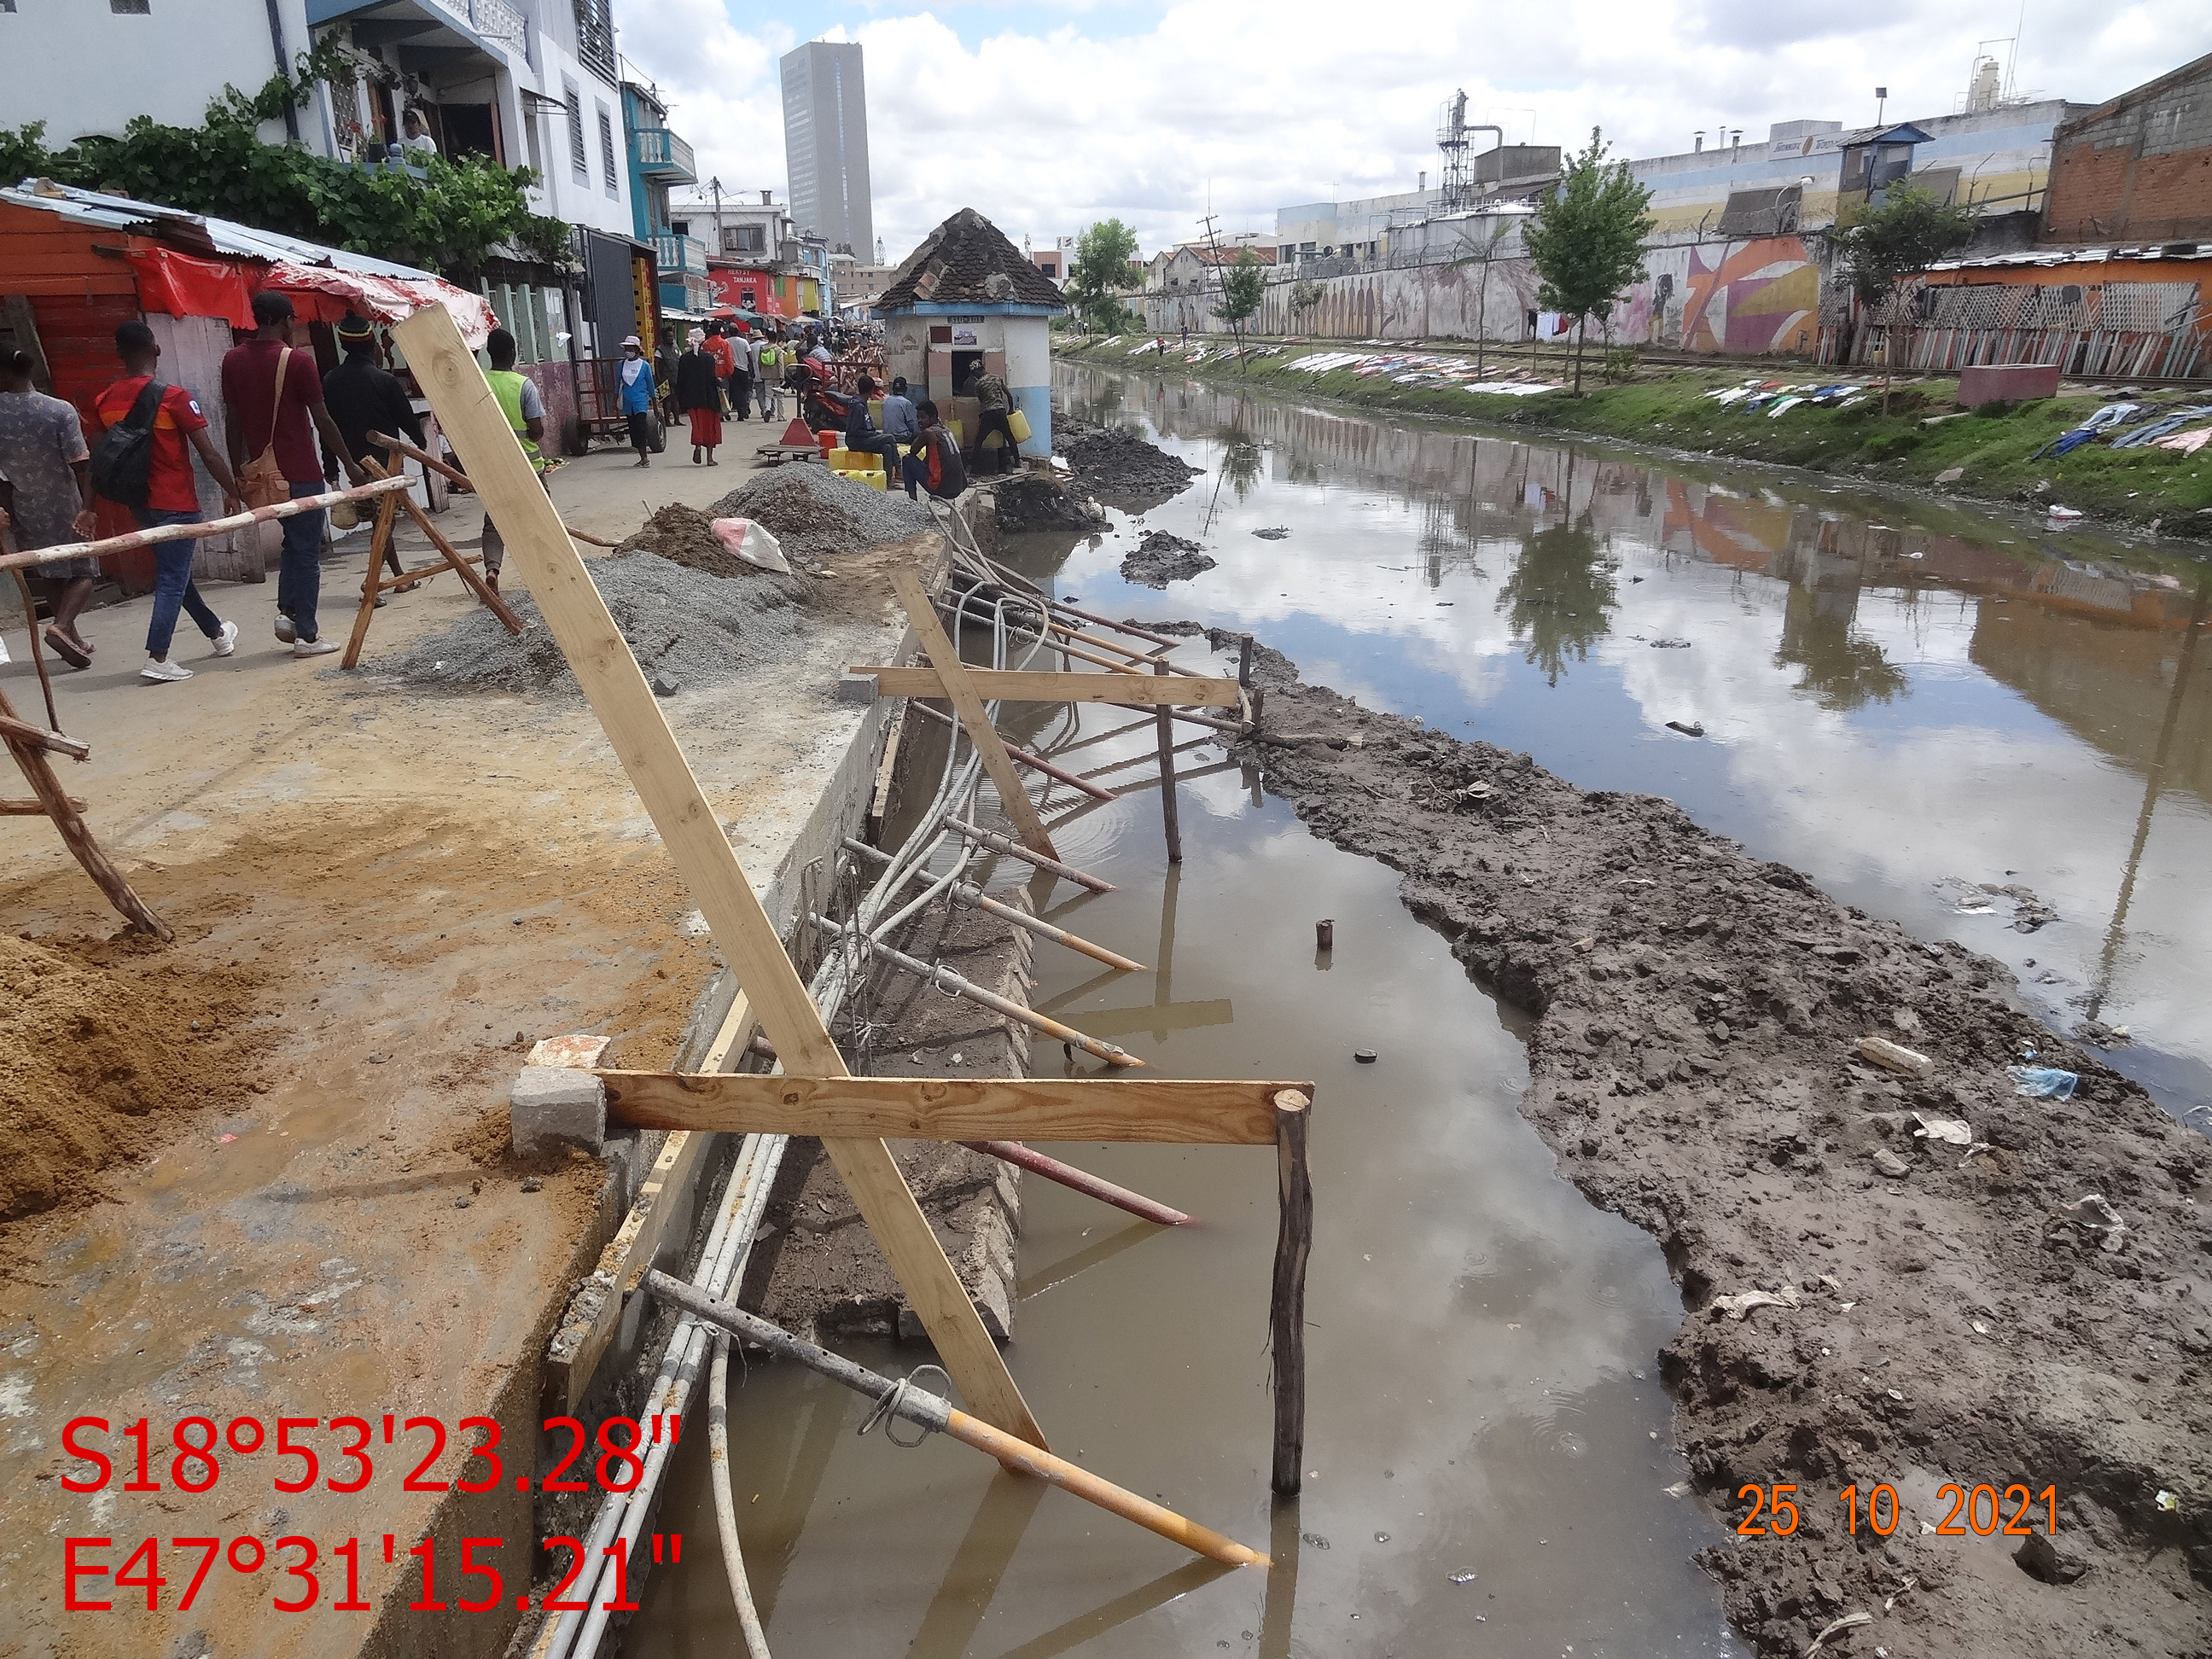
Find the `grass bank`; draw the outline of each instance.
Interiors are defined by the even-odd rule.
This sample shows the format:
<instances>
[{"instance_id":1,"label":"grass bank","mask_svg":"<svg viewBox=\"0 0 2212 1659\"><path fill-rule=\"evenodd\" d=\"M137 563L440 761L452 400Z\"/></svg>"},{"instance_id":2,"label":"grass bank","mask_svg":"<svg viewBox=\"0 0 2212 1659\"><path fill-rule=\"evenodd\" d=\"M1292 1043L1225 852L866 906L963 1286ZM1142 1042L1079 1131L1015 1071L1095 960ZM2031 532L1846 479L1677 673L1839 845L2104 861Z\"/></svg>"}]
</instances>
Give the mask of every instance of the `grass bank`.
<instances>
[{"instance_id":1,"label":"grass bank","mask_svg":"<svg viewBox=\"0 0 2212 1659\"><path fill-rule=\"evenodd\" d=\"M1290 362L1334 343L1297 345L1241 366L1231 358L1187 365L1171 349L1164 367L1211 381L1424 416L1455 417L1536 433L1603 436L1717 456L1782 464L1989 501L2063 504L2107 522L2197 538L2212 538L2212 445L2191 456L2146 446L2117 451L2095 442L2057 458L2029 459L2038 449L2114 398L2104 382L2047 399L1958 412L1955 377L1910 377L1896 382L1887 416L1874 397L1843 410L1799 404L1777 416L1722 407L1709 394L1755 375L1791 385L1865 378L1826 369L1781 365L1642 366L1620 383L1601 383L1593 357L1579 398L1565 391L1527 396L1476 393L1449 385L1401 385L1388 373L1363 375L1352 367L1319 374L1292 371ZM1063 357L1145 370L1164 366L1152 356L1130 356L1127 337L1114 345L1057 346ZM2200 392L2161 388L2145 400L2174 407L2212 401L2210 386ZM1486 355L1491 370L1529 364L1528 351ZM1557 356L1547 353L1540 364L1547 377L1571 373Z\"/></svg>"}]
</instances>

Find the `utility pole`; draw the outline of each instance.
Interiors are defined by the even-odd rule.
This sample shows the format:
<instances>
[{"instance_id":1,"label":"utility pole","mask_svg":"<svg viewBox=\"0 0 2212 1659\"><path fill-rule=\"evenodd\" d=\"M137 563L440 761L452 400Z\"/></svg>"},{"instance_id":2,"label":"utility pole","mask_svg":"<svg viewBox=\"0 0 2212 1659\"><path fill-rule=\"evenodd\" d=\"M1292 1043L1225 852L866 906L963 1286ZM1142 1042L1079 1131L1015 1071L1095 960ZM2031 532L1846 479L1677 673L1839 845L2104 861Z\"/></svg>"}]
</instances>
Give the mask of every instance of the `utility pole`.
<instances>
[{"instance_id":1,"label":"utility pole","mask_svg":"<svg viewBox=\"0 0 2212 1659\"><path fill-rule=\"evenodd\" d=\"M714 206L715 236L711 253L715 257L720 257L723 252L723 229L721 198L723 191L717 175L710 178L710 187Z\"/></svg>"}]
</instances>

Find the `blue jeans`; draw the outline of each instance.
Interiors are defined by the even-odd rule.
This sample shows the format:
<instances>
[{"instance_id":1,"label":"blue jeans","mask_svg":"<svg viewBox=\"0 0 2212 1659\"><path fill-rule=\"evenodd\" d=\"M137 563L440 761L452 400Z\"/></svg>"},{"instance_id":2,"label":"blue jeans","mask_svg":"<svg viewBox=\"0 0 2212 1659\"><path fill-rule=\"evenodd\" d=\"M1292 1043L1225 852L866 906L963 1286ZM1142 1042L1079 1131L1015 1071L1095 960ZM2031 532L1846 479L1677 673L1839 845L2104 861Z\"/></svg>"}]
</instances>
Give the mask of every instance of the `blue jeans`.
<instances>
[{"instance_id":1,"label":"blue jeans","mask_svg":"<svg viewBox=\"0 0 2212 1659\"><path fill-rule=\"evenodd\" d=\"M189 614L196 626L211 640L219 636L222 622L204 601L191 577L196 539L182 539L155 545L156 580L147 641L149 659L160 659L167 658L180 608ZM200 512L165 509L136 508L133 514L140 529L203 521Z\"/></svg>"},{"instance_id":2,"label":"blue jeans","mask_svg":"<svg viewBox=\"0 0 2212 1659\"><path fill-rule=\"evenodd\" d=\"M316 613L319 593L320 556L326 509L319 509L280 520L283 538L276 610L292 621L298 641L313 643L319 636ZM328 485L320 478L311 481L291 481L290 494L295 500L324 494Z\"/></svg>"}]
</instances>

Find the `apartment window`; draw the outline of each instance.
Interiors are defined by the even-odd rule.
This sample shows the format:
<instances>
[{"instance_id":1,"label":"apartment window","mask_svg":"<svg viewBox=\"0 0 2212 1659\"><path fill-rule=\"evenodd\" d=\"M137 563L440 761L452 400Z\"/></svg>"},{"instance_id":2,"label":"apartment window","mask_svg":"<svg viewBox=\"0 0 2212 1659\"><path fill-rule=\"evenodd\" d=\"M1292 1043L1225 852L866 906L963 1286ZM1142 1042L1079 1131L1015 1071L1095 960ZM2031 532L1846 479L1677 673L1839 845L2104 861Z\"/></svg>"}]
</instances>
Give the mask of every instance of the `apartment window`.
<instances>
[{"instance_id":1,"label":"apartment window","mask_svg":"<svg viewBox=\"0 0 2212 1659\"><path fill-rule=\"evenodd\" d=\"M150 15L150 0L110 0L111 12L117 15ZM11 1L4 9L12 11L16 9Z\"/></svg>"},{"instance_id":2,"label":"apartment window","mask_svg":"<svg viewBox=\"0 0 2212 1659\"><path fill-rule=\"evenodd\" d=\"M616 144L610 112L605 102L599 102L596 106L597 118L606 192L611 197L618 198L620 193Z\"/></svg>"},{"instance_id":3,"label":"apartment window","mask_svg":"<svg viewBox=\"0 0 2212 1659\"><path fill-rule=\"evenodd\" d=\"M757 253L765 251L766 242L764 228L756 223L725 227L723 236L723 251L726 252L741 252Z\"/></svg>"},{"instance_id":4,"label":"apartment window","mask_svg":"<svg viewBox=\"0 0 2212 1659\"><path fill-rule=\"evenodd\" d=\"M589 184L589 175L587 157L582 118L580 88L575 82L564 76L562 84L569 139L572 169L578 182Z\"/></svg>"}]
</instances>

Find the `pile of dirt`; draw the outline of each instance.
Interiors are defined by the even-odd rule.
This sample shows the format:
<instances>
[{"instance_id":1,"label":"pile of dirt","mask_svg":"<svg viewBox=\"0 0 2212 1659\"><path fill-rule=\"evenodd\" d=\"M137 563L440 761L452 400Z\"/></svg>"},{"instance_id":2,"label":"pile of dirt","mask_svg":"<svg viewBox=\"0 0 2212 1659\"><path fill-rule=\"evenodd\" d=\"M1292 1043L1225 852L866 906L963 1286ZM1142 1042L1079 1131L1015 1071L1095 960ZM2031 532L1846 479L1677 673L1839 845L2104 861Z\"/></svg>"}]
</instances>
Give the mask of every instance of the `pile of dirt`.
<instances>
[{"instance_id":1,"label":"pile of dirt","mask_svg":"<svg viewBox=\"0 0 2212 1659\"><path fill-rule=\"evenodd\" d=\"M137 940L56 939L44 942L0 935L0 1222L92 1197L87 1180L110 1164L145 1155L159 1133L153 1116L238 1101L253 1087L271 1034L255 1017L261 975L242 966L180 960L179 949Z\"/></svg>"},{"instance_id":2,"label":"pile of dirt","mask_svg":"<svg viewBox=\"0 0 2212 1659\"><path fill-rule=\"evenodd\" d=\"M1218 562L1203 552L1198 544L1164 532L1152 531L1144 533L1136 550L1123 559L1119 569L1123 579L1162 590L1173 581L1188 580L1216 567Z\"/></svg>"},{"instance_id":3,"label":"pile of dirt","mask_svg":"<svg viewBox=\"0 0 2212 1659\"><path fill-rule=\"evenodd\" d=\"M787 557L795 564L819 562L872 547L908 540L934 527L927 507L904 496L843 479L826 468L800 462L763 471L714 504L706 517L746 517L762 525L776 537Z\"/></svg>"},{"instance_id":4,"label":"pile of dirt","mask_svg":"<svg viewBox=\"0 0 2212 1659\"><path fill-rule=\"evenodd\" d=\"M1164 502L1182 490L1203 471L1165 453L1127 426L1103 426L1073 416L1055 416L1054 446L1079 479L1097 494L1129 511L1140 512Z\"/></svg>"},{"instance_id":5,"label":"pile of dirt","mask_svg":"<svg viewBox=\"0 0 2212 1659\"><path fill-rule=\"evenodd\" d=\"M1535 1015L1524 1110L1591 1200L1655 1235L1687 1310L1661 1358L1692 1485L1733 1528L1752 1510L1745 1485L1796 1484L1802 1522L1790 1535L1735 1539L1705 1556L1734 1622L1764 1655L1803 1654L1822 1628L1856 1611L1872 1616L1855 1650L1972 1656L2100 1651L2124 1632L2129 1646L2164 1655L2212 1651L2212 1146L2083 1050L2045 1030L2021 1004L2002 965L1953 943L1930 946L1823 895L1808 878L1750 856L1655 796L1584 792L1527 757L1359 708L1262 651L1265 725L1239 751L1317 833L1403 875L1402 896L1480 980ZM2057 1539L1978 1538L1991 1498L2057 1486ZM2006 1073L2027 1059L2078 1074L2071 1100L2027 1099ZM1885 1539L1862 1514L1854 1535L1840 1494L1893 1486L1903 1511ZM1868 1063L1859 1040L1877 1036L1927 1057L1906 1075ZM1981 1492L1977 1518L1953 1507L1944 1484Z\"/></svg>"},{"instance_id":6,"label":"pile of dirt","mask_svg":"<svg viewBox=\"0 0 2212 1659\"><path fill-rule=\"evenodd\" d=\"M992 491L996 526L1002 533L1086 532L1104 528L1107 521L1104 513L1085 495L1052 479L1024 473L999 482Z\"/></svg>"},{"instance_id":7,"label":"pile of dirt","mask_svg":"<svg viewBox=\"0 0 2212 1659\"><path fill-rule=\"evenodd\" d=\"M811 590L805 577L776 575L740 565L744 579L724 577L661 557L630 556L593 560L590 574L647 678L679 690L760 673L802 655L808 642L803 605ZM374 671L421 684L527 694L554 690L580 695L566 659L528 594L517 592L509 600L525 630L512 636L489 611L479 609L374 666Z\"/></svg>"},{"instance_id":8,"label":"pile of dirt","mask_svg":"<svg viewBox=\"0 0 2212 1659\"><path fill-rule=\"evenodd\" d=\"M738 558L714 535L709 515L684 503L672 503L656 511L638 531L624 540L617 550L617 554L651 553L688 568L720 578L754 577L765 573Z\"/></svg>"}]
</instances>

